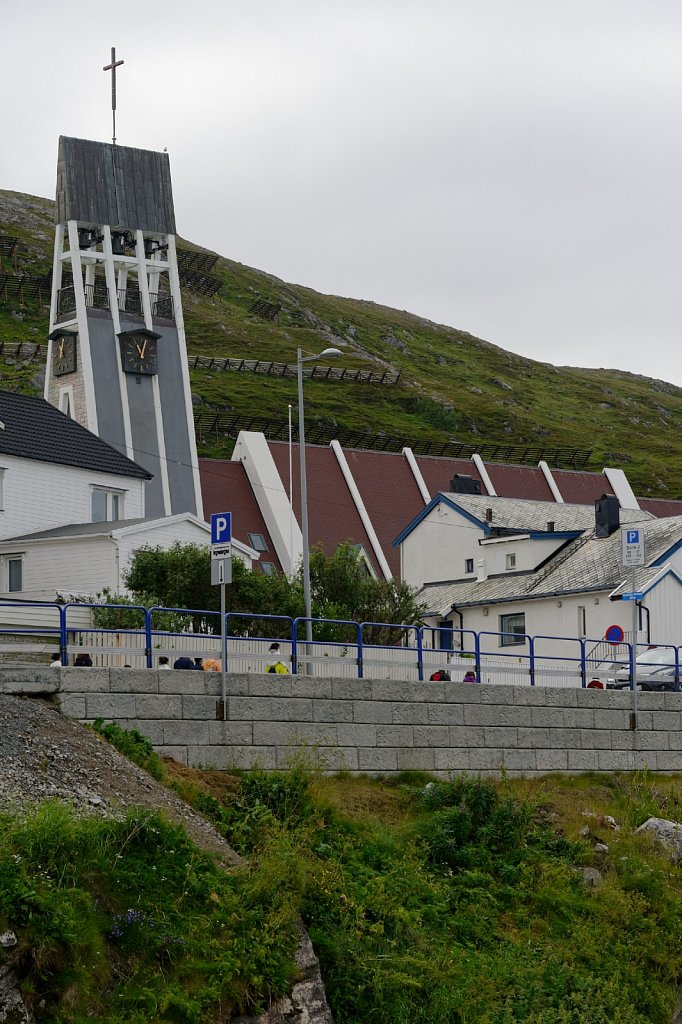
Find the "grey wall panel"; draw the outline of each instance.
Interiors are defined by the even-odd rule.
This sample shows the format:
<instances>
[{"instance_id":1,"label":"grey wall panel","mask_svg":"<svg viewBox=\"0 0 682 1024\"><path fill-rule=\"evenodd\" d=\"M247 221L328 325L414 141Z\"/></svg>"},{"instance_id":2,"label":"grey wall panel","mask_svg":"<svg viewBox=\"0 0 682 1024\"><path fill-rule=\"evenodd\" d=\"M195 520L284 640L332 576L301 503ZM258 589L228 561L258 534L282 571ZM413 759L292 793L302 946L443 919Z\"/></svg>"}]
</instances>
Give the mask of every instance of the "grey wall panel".
<instances>
[{"instance_id":1,"label":"grey wall panel","mask_svg":"<svg viewBox=\"0 0 682 1024\"><path fill-rule=\"evenodd\" d=\"M165 515L160 470L160 462L151 376L146 375L126 374L125 378L129 405L133 450L133 459L154 475L154 479L147 484L145 512L146 516L161 516ZM122 317L120 323L122 332L140 327L139 322L127 321Z\"/></svg>"},{"instance_id":2,"label":"grey wall panel","mask_svg":"<svg viewBox=\"0 0 682 1024\"><path fill-rule=\"evenodd\" d=\"M169 159L168 154L61 136L59 143L55 223L64 223L70 220L108 225L119 228L171 234L176 233Z\"/></svg>"},{"instance_id":3,"label":"grey wall panel","mask_svg":"<svg viewBox=\"0 0 682 1024\"><path fill-rule=\"evenodd\" d=\"M97 316L96 312L89 310L87 320L93 368L95 398L98 421L98 433L101 438L121 452L127 454L126 449L123 417L120 392L118 384L118 364L117 353L118 341L114 333L113 324L109 317Z\"/></svg>"},{"instance_id":4,"label":"grey wall panel","mask_svg":"<svg viewBox=\"0 0 682 1024\"><path fill-rule=\"evenodd\" d=\"M165 439L171 497L172 513L190 512L203 518L203 513L197 507L192 466L192 456L188 434L181 362L179 349L180 343L176 327L155 324L154 329L161 334L158 344L158 360L163 430Z\"/></svg>"}]
</instances>

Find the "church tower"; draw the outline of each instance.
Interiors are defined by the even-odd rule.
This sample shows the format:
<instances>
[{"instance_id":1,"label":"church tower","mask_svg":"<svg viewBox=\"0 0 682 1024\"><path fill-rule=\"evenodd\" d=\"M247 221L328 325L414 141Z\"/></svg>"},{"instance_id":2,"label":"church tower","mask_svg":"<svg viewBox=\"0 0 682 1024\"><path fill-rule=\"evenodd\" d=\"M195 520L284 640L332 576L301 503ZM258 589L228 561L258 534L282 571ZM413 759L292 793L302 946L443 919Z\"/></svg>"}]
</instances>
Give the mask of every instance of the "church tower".
<instances>
[{"instance_id":1,"label":"church tower","mask_svg":"<svg viewBox=\"0 0 682 1024\"><path fill-rule=\"evenodd\" d=\"M147 487L145 515L149 517L188 512L203 517L175 240L175 222L168 154L61 136L58 155L55 240L48 354L44 398L154 474Z\"/></svg>"}]
</instances>

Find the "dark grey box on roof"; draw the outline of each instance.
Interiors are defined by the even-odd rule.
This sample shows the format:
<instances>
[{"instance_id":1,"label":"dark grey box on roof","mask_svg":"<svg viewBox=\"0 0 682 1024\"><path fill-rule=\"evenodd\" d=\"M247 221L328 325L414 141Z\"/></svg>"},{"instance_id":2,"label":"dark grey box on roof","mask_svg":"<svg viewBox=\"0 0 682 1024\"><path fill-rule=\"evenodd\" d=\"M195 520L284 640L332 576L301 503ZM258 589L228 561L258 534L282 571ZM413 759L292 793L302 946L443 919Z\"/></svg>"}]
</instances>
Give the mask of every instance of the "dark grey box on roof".
<instances>
[{"instance_id":1,"label":"dark grey box on roof","mask_svg":"<svg viewBox=\"0 0 682 1024\"><path fill-rule=\"evenodd\" d=\"M59 141L55 223L65 223L70 220L109 225L116 228L171 234L176 233L169 158L168 154L61 136Z\"/></svg>"}]
</instances>

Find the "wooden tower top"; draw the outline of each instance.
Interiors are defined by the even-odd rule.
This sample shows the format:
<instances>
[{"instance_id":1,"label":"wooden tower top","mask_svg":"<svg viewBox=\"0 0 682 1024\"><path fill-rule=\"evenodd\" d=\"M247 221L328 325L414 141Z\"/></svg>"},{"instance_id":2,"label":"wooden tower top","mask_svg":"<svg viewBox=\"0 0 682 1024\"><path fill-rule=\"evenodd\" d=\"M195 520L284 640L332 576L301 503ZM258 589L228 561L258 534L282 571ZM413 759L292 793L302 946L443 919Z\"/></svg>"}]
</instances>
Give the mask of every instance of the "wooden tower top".
<instances>
[{"instance_id":1,"label":"wooden tower top","mask_svg":"<svg viewBox=\"0 0 682 1024\"><path fill-rule=\"evenodd\" d=\"M58 156L55 223L63 225L69 221L87 222L123 229L170 234L176 233L169 158L168 154L105 143L60 136Z\"/></svg>"}]
</instances>

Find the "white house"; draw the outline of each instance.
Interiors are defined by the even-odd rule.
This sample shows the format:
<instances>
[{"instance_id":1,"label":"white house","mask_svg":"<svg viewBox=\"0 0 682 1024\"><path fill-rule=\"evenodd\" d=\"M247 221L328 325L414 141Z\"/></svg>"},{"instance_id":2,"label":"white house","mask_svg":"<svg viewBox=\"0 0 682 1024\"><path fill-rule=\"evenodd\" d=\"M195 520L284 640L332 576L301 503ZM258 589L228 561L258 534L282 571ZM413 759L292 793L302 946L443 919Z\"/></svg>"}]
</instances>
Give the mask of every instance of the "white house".
<instances>
[{"instance_id":1,"label":"white house","mask_svg":"<svg viewBox=\"0 0 682 1024\"><path fill-rule=\"evenodd\" d=\"M23 606L2 605L0 624L4 628L25 623L27 602L53 602L70 594L95 595L107 587L114 592L125 592L123 576L135 550L146 545L168 547L176 542L210 544L210 526L189 512L161 518L145 518L145 487L151 473L42 399L0 391L0 601L23 602ZM59 623L54 608L32 608L30 622L53 629ZM256 550L236 540L232 549L250 568L259 557ZM90 613L74 613L79 625L86 626Z\"/></svg>"},{"instance_id":2,"label":"white house","mask_svg":"<svg viewBox=\"0 0 682 1024\"><path fill-rule=\"evenodd\" d=\"M145 546L167 548L177 542L210 545L210 526L189 513L156 519L72 524L24 535L0 542L0 559L21 558L23 588L20 593L0 592L0 598L19 597L25 601L52 601L73 596L94 596L106 589L114 593L127 594L124 578L135 552ZM257 552L238 541L233 541L233 552L250 569L259 556Z\"/></svg>"},{"instance_id":3,"label":"white house","mask_svg":"<svg viewBox=\"0 0 682 1024\"><path fill-rule=\"evenodd\" d=\"M597 646L611 625L621 625L627 639L632 632L632 604L621 599L630 592L629 571L622 567L620 525L638 523L645 536L646 564L636 571L637 592L644 596L638 603L638 642L682 644L682 516L657 519L639 509L617 509L606 515L604 507L578 506L457 494L439 494L397 538L405 579L421 588L417 597L427 606L426 621L434 627L434 646L459 645L459 634L449 631L463 629L486 633L485 645L524 656L528 649L527 635L584 638ZM544 640L544 652L562 653L562 644Z\"/></svg>"}]
</instances>

